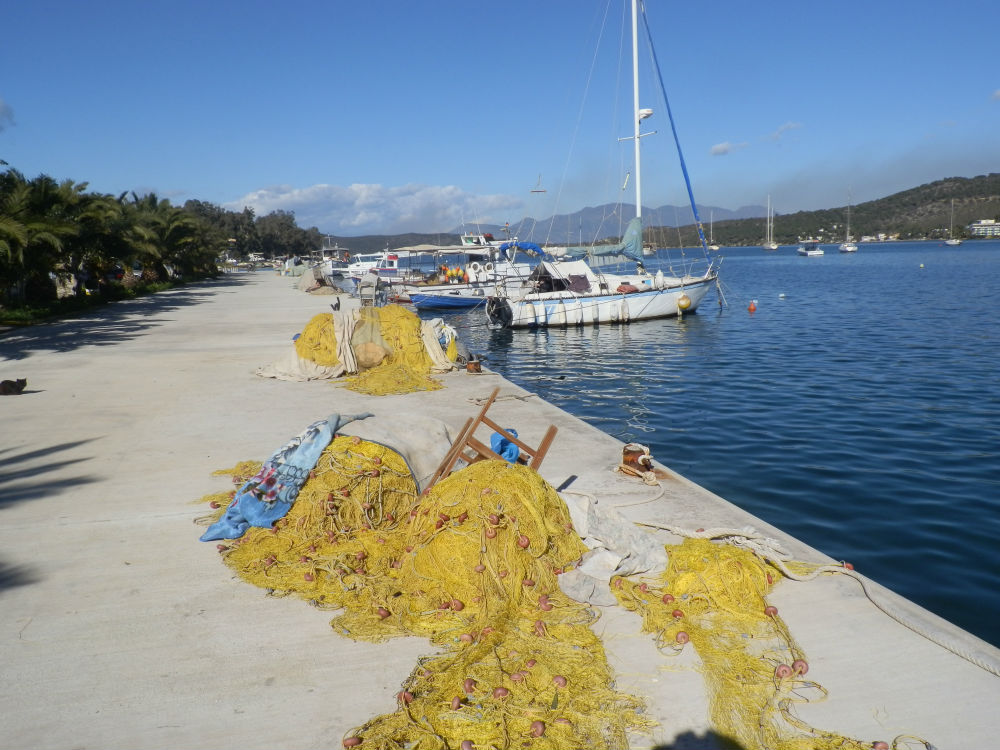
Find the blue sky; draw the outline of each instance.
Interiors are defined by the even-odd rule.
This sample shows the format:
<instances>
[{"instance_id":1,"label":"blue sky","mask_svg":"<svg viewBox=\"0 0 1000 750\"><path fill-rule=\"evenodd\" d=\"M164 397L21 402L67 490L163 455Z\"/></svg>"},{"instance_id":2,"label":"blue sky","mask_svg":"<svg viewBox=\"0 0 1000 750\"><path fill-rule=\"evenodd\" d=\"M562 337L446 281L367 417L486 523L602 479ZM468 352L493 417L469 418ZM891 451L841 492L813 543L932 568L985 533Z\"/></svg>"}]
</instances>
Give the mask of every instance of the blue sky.
<instances>
[{"instance_id":1,"label":"blue sky","mask_svg":"<svg viewBox=\"0 0 1000 750\"><path fill-rule=\"evenodd\" d=\"M339 235L449 231L458 226L539 218L620 200L631 162L628 111L617 90L622 0L522 0L326 1L178 0L174 2L34 0L7 4L0 18L0 158L25 174L88 182L93 192L154 192L179 205L193 197L237 210L249 204L261 215L277 209L294 211L300 225ZM656 48L698 203L733 209L772 200L779 214L858 203L938 179L1000 171L1000 58L996 55L1000 5L993 0L843 0L839 3L646 0ZM687 203L664 110L645 85L643 105L658 110L647 123L659 133L643 139L643 205Z\"/></svg>"}]
</instances>

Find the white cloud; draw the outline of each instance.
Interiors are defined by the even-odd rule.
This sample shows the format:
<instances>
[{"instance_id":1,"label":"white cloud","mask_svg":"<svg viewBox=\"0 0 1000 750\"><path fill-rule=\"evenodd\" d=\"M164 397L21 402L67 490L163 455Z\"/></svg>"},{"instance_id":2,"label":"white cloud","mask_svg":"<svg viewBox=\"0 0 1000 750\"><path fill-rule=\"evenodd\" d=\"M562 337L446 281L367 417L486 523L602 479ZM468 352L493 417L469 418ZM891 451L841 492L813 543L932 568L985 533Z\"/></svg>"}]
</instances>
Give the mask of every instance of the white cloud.
<instances>
[{"instance_id":1,"label":"white cloud","mask_svg":"<svg viewBox=\"0 0 1000 750\"><path fill-rule=\"evenodd\" d=\"M13 109L0 97L0 132L4 131L8 125L14 125L13 113Z\"/></svg>"},{"instance_id":2,"label":"white cloud","mask_svg":"<svg viewBox=\"0 0 1000 750\"><path fill-rule=\"evenodd\" d=\"M769 137L772 140L780 140L786 131L797 129L802 127L801 123L789 121L783 124L776 129Z\"/></svg>"},{"instance_id":3,"label":"white cloud","mask_svg":"<svg viewBox=\"0 0 1000 750\"><path fill-rule=\"evenodd\" d=\"M319 184L303 188L284 185L257 190L224 205L227 209L239 211L246 207L252 207L258 217L278 210L294 211L297 225L306 228L315 226L324 232L346 236L373 234L396 234L408 232L448 232L464 223L502 223L524 210L523 200L507 195L472 195L455 186L432 186L417 184L389 187L378 184L356 184L345 186Z\"/></svg>"},{"instance_id":4,"label":"white cloud","mask_svg":"<svg viewBox=\"0 0 1000 750\"><path fill-rule=\"evenodd\" d=\"M748 144L745 142L735 144L727 141L722 143L717 144L711 147L710 152L712 156L726 155L736 150L744 149Z\"/></svg>"}]
</instances>

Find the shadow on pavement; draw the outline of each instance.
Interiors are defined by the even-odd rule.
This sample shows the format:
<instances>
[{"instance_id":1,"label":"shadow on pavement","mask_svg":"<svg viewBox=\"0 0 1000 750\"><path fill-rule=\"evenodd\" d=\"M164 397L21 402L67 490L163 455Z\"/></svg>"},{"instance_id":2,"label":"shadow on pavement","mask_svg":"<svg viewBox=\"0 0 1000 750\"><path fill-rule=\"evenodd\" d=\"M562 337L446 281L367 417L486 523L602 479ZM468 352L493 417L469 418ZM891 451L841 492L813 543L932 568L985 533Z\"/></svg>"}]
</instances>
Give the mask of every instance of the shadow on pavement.
<instances>
[{"instance_id":1,"label":"shadow on pavement","mask_svg":"<svg viewBox=\"0 0 1000 750\"><path fill-rule=\"evenodd\" d=\"M200 302L229 288L238 288L254 281L255 274L227 274L219 279L196 283L131 300L112 302L107 305L74 317L47 323L10 329L0 336L0 360L23 360L36 351L68 352L84 346L109 346L137 337L161 323L151 319L156 315Z\"/></svg>"}]
</instances>

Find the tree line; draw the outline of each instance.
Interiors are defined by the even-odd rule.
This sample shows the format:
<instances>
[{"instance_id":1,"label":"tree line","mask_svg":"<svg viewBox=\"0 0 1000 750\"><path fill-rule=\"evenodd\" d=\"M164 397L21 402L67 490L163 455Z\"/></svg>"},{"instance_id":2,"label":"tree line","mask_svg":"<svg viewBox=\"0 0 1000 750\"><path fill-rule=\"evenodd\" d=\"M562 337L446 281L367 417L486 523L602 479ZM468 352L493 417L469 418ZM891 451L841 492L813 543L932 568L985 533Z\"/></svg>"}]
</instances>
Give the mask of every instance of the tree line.
<instances>
[{"instance_id":1,"label":"tree line","mask_svg":"<svg viewBox=\"0 0 1000 750\"><path fill-rule=\"evenodd\" d=\"M88 191L88 183L67 179L59 181L45 174L30 179L0 160L0 308L25 307L54 301L62 288L79 297L96 291L109 296L128 296L137 285L217 276L221 257L243 259L255 252L270 257L295 254L306 255L322 246L319 229L299 229L292 212L279 211L257 218L250 207L236 213L204 201L190 200L180 207L153 193L137 195L134 191L113 195Z\"/></svg>"},{"instance_id":2,"label":"tree line","mask_svg":"<svg viewBox=\"0 0 1000 750\"><path fill-rule=\"evenodd\" d=\"M952 177L926 184L882 198L852 206L775 215L775 241L781 244L794 244L805 238L812 237L827 242L843 242L850 218L850 233L853 237L885 235L907 240L948 238L953 223L955 237L967 238L967 225L979 219L1000 219L1000 172L969 178ZM765 231L763 218L715 221L713 229L715 242L725 246L753 246L762 243ZM690 225L679 228L667 227L647 228L646 239L661 247L695 246L699 244L696 227Z\"/></svg>"}]
</instances>

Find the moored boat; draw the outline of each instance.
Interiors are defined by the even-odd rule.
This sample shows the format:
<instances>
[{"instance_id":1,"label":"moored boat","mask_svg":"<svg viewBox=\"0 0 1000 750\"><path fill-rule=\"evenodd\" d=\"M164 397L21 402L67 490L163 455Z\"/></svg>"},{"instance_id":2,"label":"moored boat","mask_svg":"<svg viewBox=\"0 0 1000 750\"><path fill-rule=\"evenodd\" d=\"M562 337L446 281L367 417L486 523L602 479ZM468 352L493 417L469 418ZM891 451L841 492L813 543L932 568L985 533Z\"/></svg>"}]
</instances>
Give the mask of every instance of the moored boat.
<instances>
[{"instance_id":1,"label":"moored boat","mask_svg":"<svg viewBox=\"0 0 1000 750\"><path fill-rule=\"evenodd\" d=\"M819 240L811 239L800 241L800 244L797 248L797 253L802 256L820 256L824 255L824 250L819 244Z\"/></svg>"},{"instance_id":2,"label":"moored boat","mask_svg":"<svg viewBox=\"0 0 1000 750\"><path fill-rule=\"evenodd\" d=\"M519 288L499 290L487 299L486 312L491 327L522 328L619 323L683 315L695 311L709 289L718 283L718 266L709 256L709 248L688 177L665 91L660 88L671 124L704 257L695 270L695 264L687 264L681 275L667 275L661 270L652 275L643 265L643 240L640 141L643 136L641 123L654 113L651 109L640 107L638 72L638 24L640 12L645 25L645 11L633 0L632 7L633 135L624 140L632 140L634 151L634 185L636 216L627 225L620 245L565 248L559 261L549 257L538 264ZM614 257L634 262L634 271L622 273L604 272L602 261Z\"/></svg>"}]
</instances>

